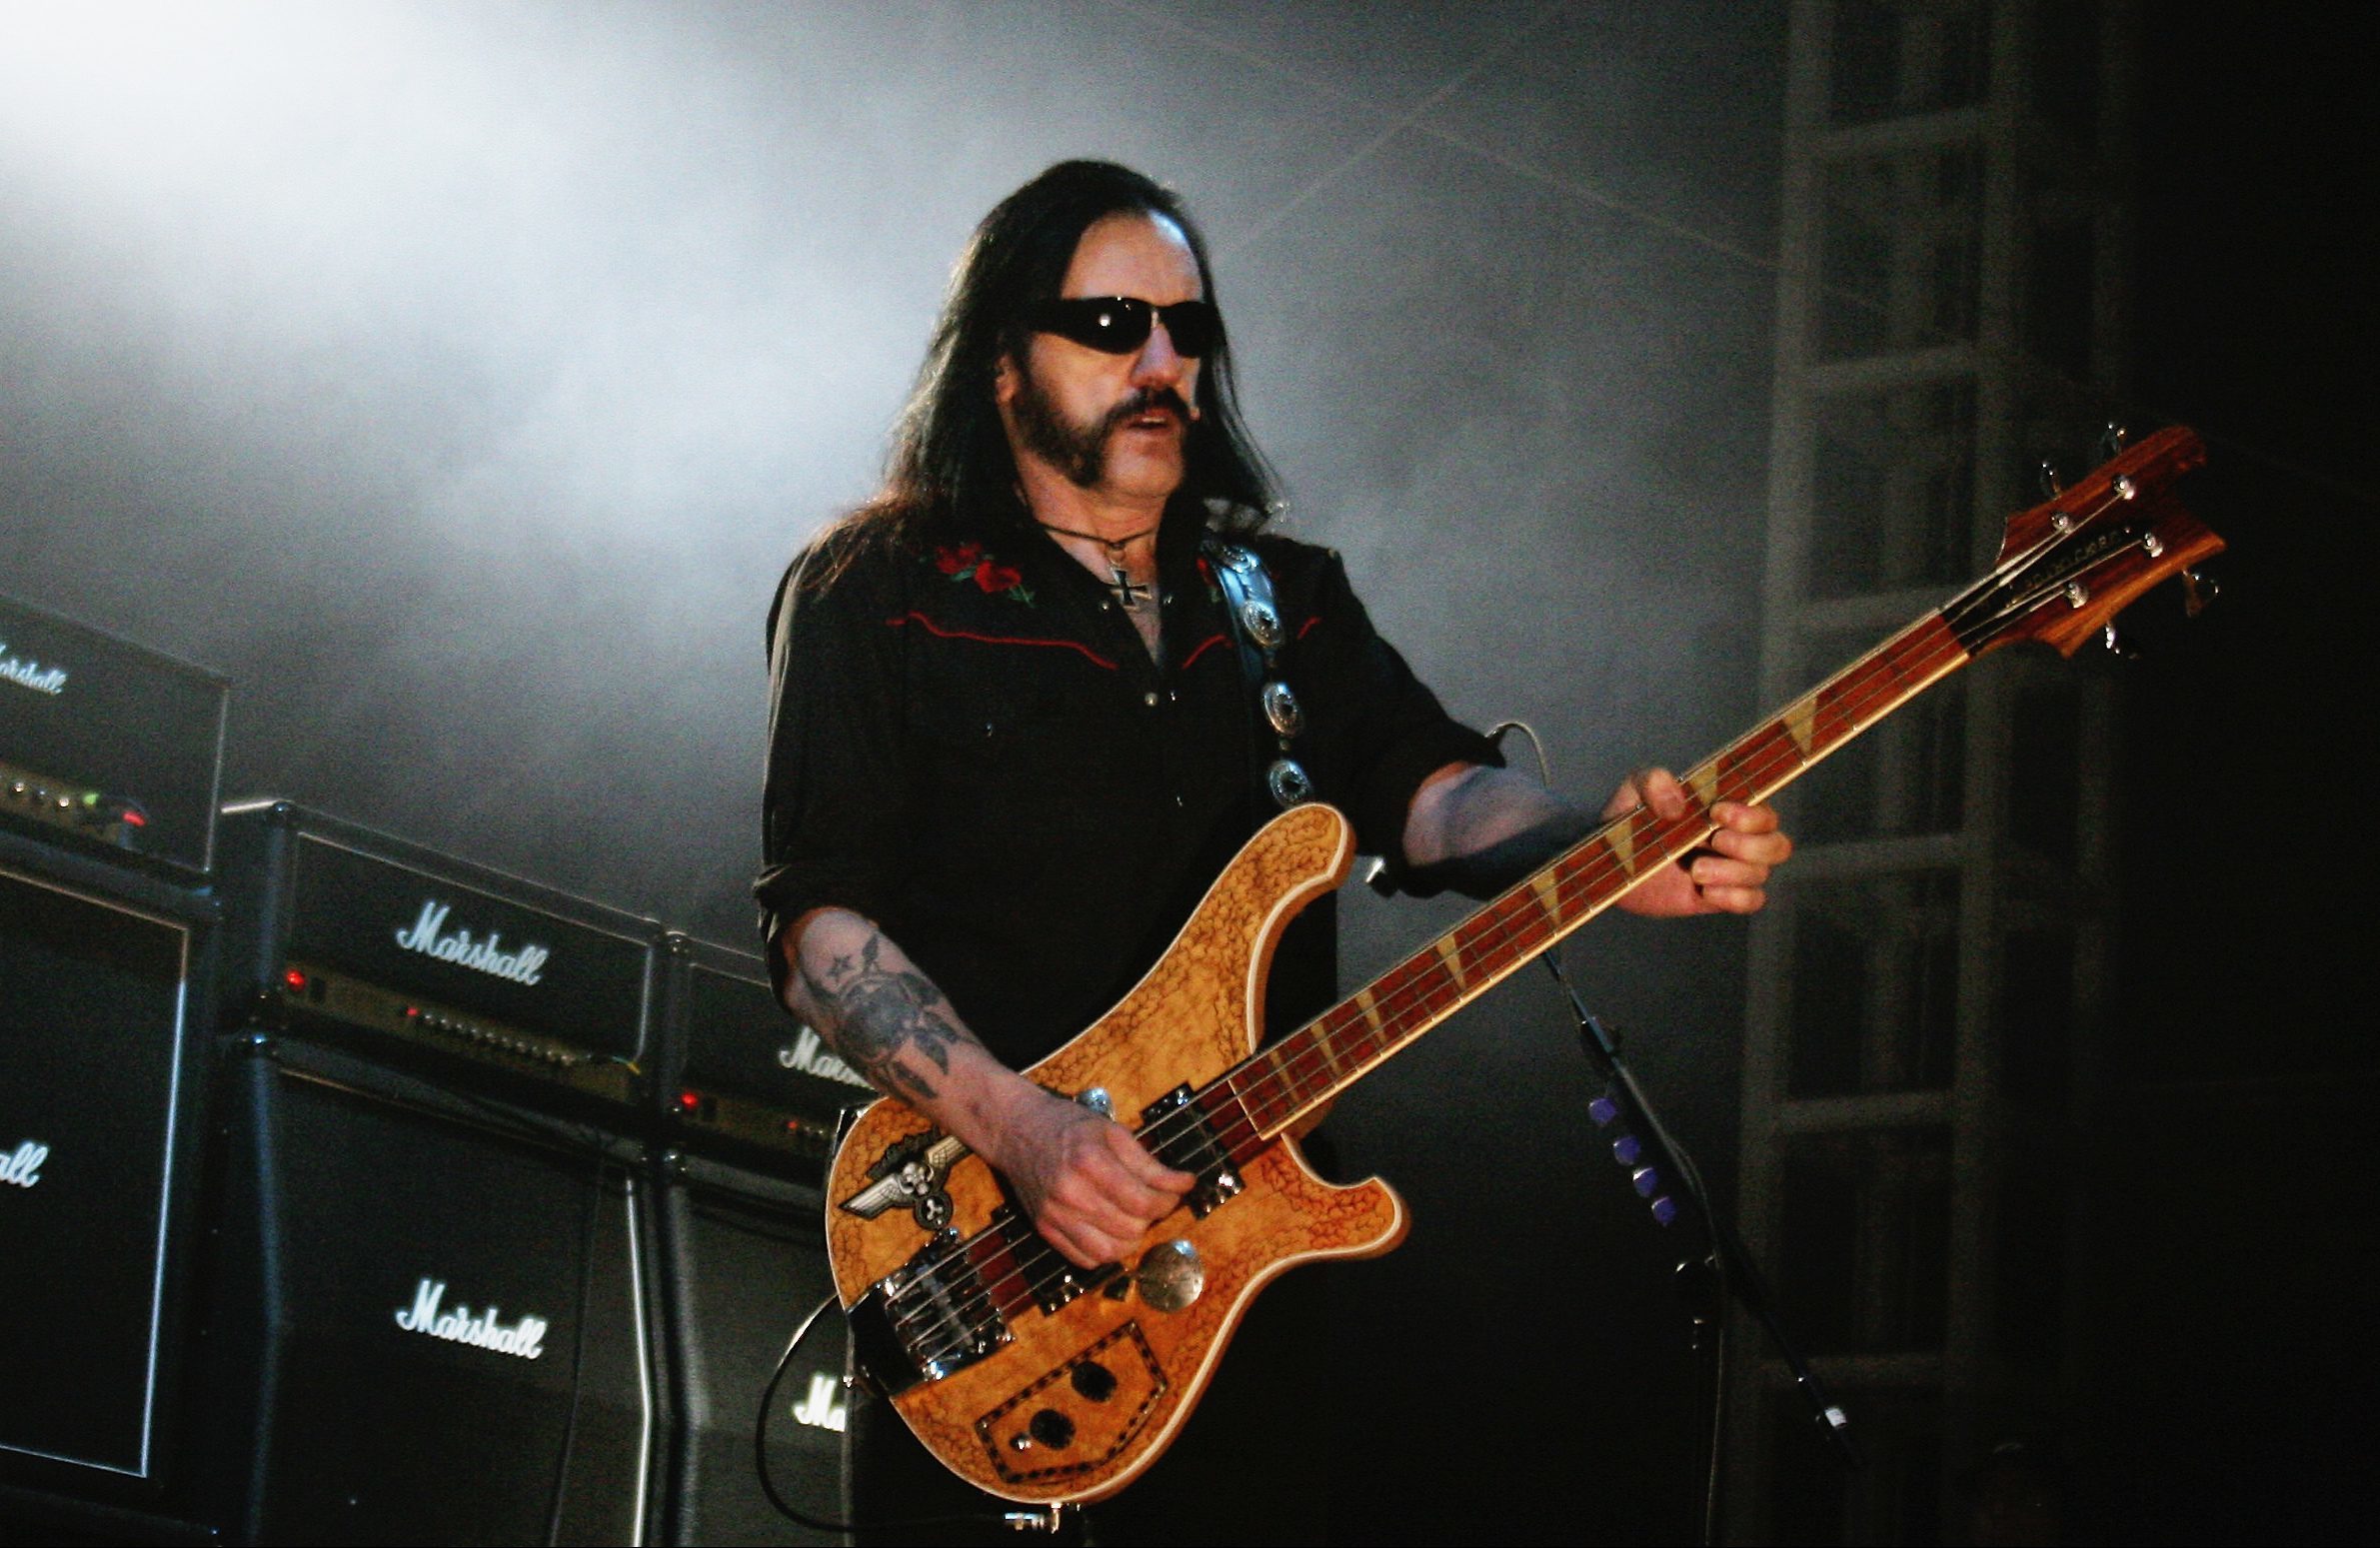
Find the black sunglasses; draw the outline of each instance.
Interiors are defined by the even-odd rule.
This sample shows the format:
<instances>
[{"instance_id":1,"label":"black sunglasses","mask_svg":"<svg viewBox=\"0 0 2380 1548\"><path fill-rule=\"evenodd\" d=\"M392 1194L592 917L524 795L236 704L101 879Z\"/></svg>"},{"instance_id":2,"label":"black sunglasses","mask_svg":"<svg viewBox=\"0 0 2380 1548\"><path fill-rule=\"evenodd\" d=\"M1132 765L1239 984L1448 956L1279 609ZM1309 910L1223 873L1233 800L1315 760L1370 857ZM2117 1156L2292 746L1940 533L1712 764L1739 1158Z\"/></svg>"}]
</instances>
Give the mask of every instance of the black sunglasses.
<instances>
[{"instance_id":1,"label":"black sunglasses","mask_svg":"<svg viewBox=\"0 0 2380 1548\"><path fill-rule=\"evenodd\" d=\"M1092 349L1111 354L1129 354L1142 348L1152 334L1153 320L1163 320L1175 350L1184 357L1201 358L1222 342L1223 327L1218 312L1208 301L1190 300L1160 307L1136 297L1059 298L1038 304L1028 316L1035 329L1050 332Z\"/></svg>"}]
</instances>

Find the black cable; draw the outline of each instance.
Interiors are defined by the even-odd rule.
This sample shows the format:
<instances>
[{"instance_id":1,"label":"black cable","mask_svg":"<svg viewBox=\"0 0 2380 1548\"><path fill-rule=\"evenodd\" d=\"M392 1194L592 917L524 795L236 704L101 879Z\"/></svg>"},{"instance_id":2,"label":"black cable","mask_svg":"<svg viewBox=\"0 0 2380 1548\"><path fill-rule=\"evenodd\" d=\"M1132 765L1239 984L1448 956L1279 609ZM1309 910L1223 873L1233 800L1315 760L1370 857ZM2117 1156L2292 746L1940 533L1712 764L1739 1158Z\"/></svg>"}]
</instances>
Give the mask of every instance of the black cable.
<instances>
[{"instance_id":1,"label":"black cable","mask_svg":"<svg viewBox=\"0 0 2380 1548\"><path fill-rule=\"evenodd\" d=\"M1729 1292L1725 1254L1718 1246L1716 1221L1709 1212L1708 1196L1697 1166L1638 1093L1631 1078L1605 1053L1608 1071L1654 1144L1674 1164L1702 1226L1707 1247L1701 1260L1712 1277L1709 1326L1712 1349L1709 1432L1706 1441L1707 1466L1701 1494L1702 1543L1716 1543L1720 1477L1720 1442L1726 1407L1727 1358L1726 1315ZM1600 1028L1562 969L1558 941L1539 955L1570 1005L1584 1035L1599 1033ZM1546 788L1552 789L1549 762L1538 734L1525 722L1509 719L1494 726L1487 735L1495 742L1515 730L1528 739Z\"/></svg>"},{"instance_id":2,"label":"black cable","mask_svg":"<svg viewBox=\"0 0 2380 1548\"><path fill-rule=\"evenodd\" d=\"M557 1475L545 1541L551 1544L565 1541L561 1534L562 1511L567 1496L571 1456L574 1450L582 1401L588 1316L593 1280L596 1274L595 1239L610 1163L609 1157L599 1154L582 1218L580 1283L575 1314L569 1407L557 1465ZM638 1328L638 1337L643 1338L644 1328Z\"/></svg>"},{"instance_id":3,"label":"black cable","mask_svg":"<svg viewBox=\"0 0 2380 1548\"><path fill-rule=\"evenodd\" d=\"M767 1446L768 1428L779 1390L797 1351L822 1316L838 1302L832 1291L801 1320L763 1391L754 1432L755 1472L767 1500L781 1515L811 1530L831 1534L850 1534L860 1530L861 1523L814 1516L791 1505L778 1490L772 1477ZM1064 1527L1070 1506L1063 1504L1001 1512L970 1512L866 1523L871 1529L892 1532L955 1525L997 1526L1020 1532L1033 1531L1054 1535Z\"/></svg>"}]
</instances>

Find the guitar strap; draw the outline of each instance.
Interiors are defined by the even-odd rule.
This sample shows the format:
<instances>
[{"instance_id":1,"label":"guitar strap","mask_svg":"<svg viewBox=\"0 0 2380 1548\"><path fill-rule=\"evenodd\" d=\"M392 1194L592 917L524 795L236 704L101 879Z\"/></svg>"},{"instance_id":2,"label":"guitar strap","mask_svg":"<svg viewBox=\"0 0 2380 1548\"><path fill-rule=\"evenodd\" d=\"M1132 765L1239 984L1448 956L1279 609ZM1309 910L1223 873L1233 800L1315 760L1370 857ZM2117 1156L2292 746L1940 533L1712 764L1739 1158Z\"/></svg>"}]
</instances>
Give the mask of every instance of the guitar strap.
<instances>
[{"instance_id":1,"label":"guitar strap","mask_svg":"<svg viewBox=\"0 0 2380 1548\"><path fill-rule=\"evenodd\" d=\"M1286 640L1269 573L1252 549L1209 535L1201 546L1224 600L1224 614L1247 680L1256 697L1258 719L1274 735L1278 754L1264 771L1263 784L1277 805L1286 810L1313 798L1311 776L1294 757L1292 744L1306 726L1302 707L1279 673L1277 653Z\"/></svg>"}]
</instances>

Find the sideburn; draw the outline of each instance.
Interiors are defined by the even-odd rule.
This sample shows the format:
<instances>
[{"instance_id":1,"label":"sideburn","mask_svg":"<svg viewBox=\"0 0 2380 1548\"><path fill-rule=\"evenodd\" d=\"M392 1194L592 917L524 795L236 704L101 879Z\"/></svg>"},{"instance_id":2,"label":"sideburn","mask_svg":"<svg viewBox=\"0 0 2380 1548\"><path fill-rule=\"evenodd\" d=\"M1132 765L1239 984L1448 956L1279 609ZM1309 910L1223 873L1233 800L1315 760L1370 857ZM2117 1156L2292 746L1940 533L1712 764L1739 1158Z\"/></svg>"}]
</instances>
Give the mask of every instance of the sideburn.
<instances>
[{"instance_id":1,"label":"sideburn","mask_svg":"<svg viewBox=\"0 0 2380 1548\"><path fill-rule=\"evenodd\" d=\"M1104 479L1109 425L1106 419L1087 427L1071 423L1022 361L1015 364L1018 388L1011 405L1018 433L1024 445L1060 471L1072 484L1091 490Z\"/></svg>"}]
</instances>

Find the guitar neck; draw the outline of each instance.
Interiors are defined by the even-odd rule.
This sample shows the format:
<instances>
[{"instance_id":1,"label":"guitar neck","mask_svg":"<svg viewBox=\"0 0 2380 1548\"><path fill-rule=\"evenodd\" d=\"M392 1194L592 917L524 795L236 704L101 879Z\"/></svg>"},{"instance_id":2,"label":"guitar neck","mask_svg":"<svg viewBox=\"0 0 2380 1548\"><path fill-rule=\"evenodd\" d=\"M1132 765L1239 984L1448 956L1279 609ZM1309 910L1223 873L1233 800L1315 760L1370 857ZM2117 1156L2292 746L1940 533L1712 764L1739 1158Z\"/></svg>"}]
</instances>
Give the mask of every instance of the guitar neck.
<instances>
[{"instance_id":1,"label":"guitar neck","mask_svg":"<svg viewBox=\"0 0 2380 1548\"><path fill-rule=\"evenodd\" d=\"M1715 828L1708 810L1719 801L1759 802L1971 659L1943 609L1918 620L1681 776L1691 800L1687 815L1665 822L1643 806L1614 818L1320 1016L1234 1067L1217 1081L1268 1140L1621 898L1636 885L1704 843Z\"/></svg>"}]
</instances>

